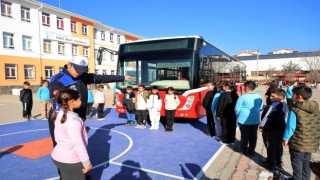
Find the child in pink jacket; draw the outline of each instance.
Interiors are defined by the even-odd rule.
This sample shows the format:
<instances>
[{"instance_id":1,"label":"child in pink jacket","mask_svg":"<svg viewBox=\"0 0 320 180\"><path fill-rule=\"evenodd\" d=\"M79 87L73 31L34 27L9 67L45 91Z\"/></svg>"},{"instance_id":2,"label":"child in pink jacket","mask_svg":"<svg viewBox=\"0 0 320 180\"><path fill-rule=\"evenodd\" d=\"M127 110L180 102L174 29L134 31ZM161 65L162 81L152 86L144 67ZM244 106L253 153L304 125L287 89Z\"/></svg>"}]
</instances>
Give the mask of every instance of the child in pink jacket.
<instances>
[{"instance_id":1,"label":"child in pink jacket","mask_svg":"<svg viewBox=\"0 0 320 180\"><path fill-rule=\"evenodd\" d=\"M70 89L66 89L59 92L56 98L56 100L60 108L60 112L53 111L52 118L55 122L55 128L54 133L57 144L54 148L51 154L54 163L59 170L61 175L61 179L76 180L85 180L86 178L85 174L92 168L91 162L90 162L86 147L88 143L88 137L82 119L72 110L79 108L81 104L80 93L77 91Z\"/></svg>"}]
</instances>

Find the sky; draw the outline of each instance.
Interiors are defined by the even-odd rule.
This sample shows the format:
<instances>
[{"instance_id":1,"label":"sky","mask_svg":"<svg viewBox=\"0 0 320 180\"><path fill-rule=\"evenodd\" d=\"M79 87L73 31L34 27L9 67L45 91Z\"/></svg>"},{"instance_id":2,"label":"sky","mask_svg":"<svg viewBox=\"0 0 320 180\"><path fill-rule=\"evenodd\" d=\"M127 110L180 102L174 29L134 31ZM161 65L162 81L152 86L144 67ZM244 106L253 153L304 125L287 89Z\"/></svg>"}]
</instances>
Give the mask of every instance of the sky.
<instances>
[{"instance_id":1,"label":"sky","mask_svg":"<svg viewBox=\"0 0 320 180\"><path fill-rule=\"evenodd\" d=\"M320 0L160 0L156 1L148 0L60 0L60 8L95 20L107 25L147 38L156 38L172 36L201 35L207 41L231 55L244 50L255 50L259 49L260 54L266 54L273 50L281 48L287 48L296 50L300 52L316 50L320 49ZM39 0L42 2L59 8L59 0Z\"/></svg>"}]
</instances>

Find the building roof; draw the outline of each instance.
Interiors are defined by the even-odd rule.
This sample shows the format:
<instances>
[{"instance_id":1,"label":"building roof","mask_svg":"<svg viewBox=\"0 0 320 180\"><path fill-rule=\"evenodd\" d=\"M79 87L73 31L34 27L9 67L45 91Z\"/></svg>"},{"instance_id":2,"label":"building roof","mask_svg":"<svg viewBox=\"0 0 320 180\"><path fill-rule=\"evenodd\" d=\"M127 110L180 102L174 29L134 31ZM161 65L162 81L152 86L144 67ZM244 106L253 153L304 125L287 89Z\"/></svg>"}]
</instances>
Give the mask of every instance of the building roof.
<instances>
[{"instance_id":1,"label":"building roof","mask_svg":"<svg viewBox=\"0 0 320 180\"><path fill-rule=\"evenodd\" d=\"M237 56L236 58L241 61L253 60L257 60L257 56L259 59L260 60L279 59L286 58L294 58L307 57L311 57L320 56L320 51L316 51L312 52L297 52L281 54L271 54L255 56Z\"/></svg>"},{"instance_id":2,"label":"building roof","mask_svg":"<svg viewBox=\"0 0 320 180\"><path fill-rule=\"evenodd\" d=\"M246 51L242 51L235 54L234 56L238 56L236 57L240 56L244 56L240 54L249 54L254 55L258 53L258 50L244 50Z\"/></svg>"},{"instance_id":3,"label":"building roof","mask_svg":"<svg viewBox=\"0 0 320 180\"><path fill-rule=\"evenodd\" d=\"M282 50L291 51L295 51L297 50L286 48L281 48L277 49L270 52L277 52Z\"/></svg>"}]
</instances>

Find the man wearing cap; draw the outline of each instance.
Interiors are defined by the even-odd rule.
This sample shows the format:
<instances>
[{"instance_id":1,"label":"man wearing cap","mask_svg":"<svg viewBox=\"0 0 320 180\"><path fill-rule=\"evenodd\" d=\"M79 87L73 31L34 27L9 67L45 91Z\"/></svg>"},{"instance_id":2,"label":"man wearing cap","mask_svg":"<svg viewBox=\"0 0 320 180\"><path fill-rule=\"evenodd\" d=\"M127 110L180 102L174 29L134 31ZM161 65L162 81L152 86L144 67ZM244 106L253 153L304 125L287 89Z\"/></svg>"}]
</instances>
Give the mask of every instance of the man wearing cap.
<instances>
[{"instance_id":1,"label":"man wearing cap","mask_svg":"<svg viewBox=\"0 0 320 180\"><path fill-rule=\"evenodd\" d=\"M99 75L91 73L88 73L88 62L87 58L79 56L75 56L64 66L63 70L56 74L52 77L49 84L49 88L50 98L54 98L60 90L68 88L79 91L81 95L81 99L82 103L79 109L73 110L84 120L86 119L87 99L88 99L87 84L96 84L114 82L122 82L126 80L130 80L132 77L128 76L108 75ZM56 144L54 136L54 123L51 119L51 109L49 115L49 127L51 136L53 141L54 147Z\"/></svg>"}]
</instances>

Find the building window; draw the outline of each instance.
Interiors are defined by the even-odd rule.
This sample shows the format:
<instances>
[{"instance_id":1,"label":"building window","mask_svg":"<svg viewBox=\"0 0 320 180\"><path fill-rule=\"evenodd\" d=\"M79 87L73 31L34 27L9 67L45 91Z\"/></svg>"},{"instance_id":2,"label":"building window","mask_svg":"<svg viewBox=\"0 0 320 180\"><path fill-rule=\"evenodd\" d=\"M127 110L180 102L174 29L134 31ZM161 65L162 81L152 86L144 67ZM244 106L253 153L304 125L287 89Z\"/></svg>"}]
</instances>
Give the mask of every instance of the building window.
<instances>
[{"instance_id":1,"label":"building window","mask_svg":"<svg viewBox=\"0 0 320 180\"><path fill-rule=\"evenodd\" d=\"M44 52L47 53L51 53L51 41L45 40L44 40L43 44L44 48Z\"/></svg>"},{"instance_id":2,"label":"building window","mask_svg":"<svg viewBox=\"0 0 320 180\"><path fill-rule=\"evenodd\" d=\"M103 31L101 31L101 40L105 40L105 32Z\"/></svg>"},{"instance_id":3,"label":"building window","mask_svg":"<svg viewBox=\"0 0 320 180\"><path fill-rule=\"evenodd\" d=\"M33 65L26 65L24 66L25 78L26 80L35 79L35 70Z\"/></svg>"},{"instance_id":4,"label":"building window","mask_svg":"<svg viewBox=\"0 0 320 180\"><path fill-rule=\"evenodd\" d=\"M58 54L64 55L65 53L65 44L63 43L58 43Z\"/></svg>"},{"instance_id":5,"label":"building window","mask_svg":"<svg viewBox=\"0 0 320 180\"><path fill-rule=\"evenodd\" d=\"M97 37L97 29L94 29L94 34L93 32L94 36L94 39L98 38Z\"/></svg>"},{"instance_id":6,"label":"building window","mask_svg":"<svg viewBox=\"0 0 320 180\"><path fill-rule=\"evenodd\" d=\"M32 50L31 45L31 38L32 37L28 36L23 35L22 38L23 46L23 50L27 51L31 51Z\"/></svg>"},{"instance_id":7,"label":"building window","mask_svg":"<svg viewBox=\"0 0 320 180\"><path fill-rule=\"evenodd\" d=\"M30 22L30 9L25 7L21 7L21 20L24 21Z\"/></svg>"},{"instance_id":8,"label":"building window","mask_svg":"<svg viewBox=\"0 0 320 180\"><path fill-rule=\"evenodd\" d=\"M64 22L62 18L57 17L57 28L63 30L64 28Z\"/></svg>"},{"instance_id":9,"label":"building window","mask_svg":"<svg viewBox=\"0 0 320 180\"><path fill-rule=\"evenodd\" d=\"M110 33L110 42L113 42L113 33Z\"/></svg>"},{"instance_id":10,"label":"building window","mask_svg":"<svg viewBox=\"0 0 320 180\"><path fill-rule=\"evenodd\" d=\"M14 49L14 34L10 33L3 32L3 47L6 48Z\"/></svg>"},{"instance_id":11,"label":"building window","mask_svg":"<svg viewBox=\"0 0 320 180\"><path fill-rule=\"evenodd\" d=\"M95 69L95 74L98 74L99 72L99 70L97 69Z\"/></svg>"},{"instance_id":12,"label":"building window","mask_svg":"<svg viewBox=\"0 0 320 180\"><path fill-rule=\"evenodd\" d=\"M110 60L113 61L114 61L114 55L112 54L110 54Z\"/></svg>"},{"instance_id":13,"label":"building window","mask_svg":"<svg viewBox=\"0 0 320 180\"><path fill-rule=\"evenodd\" d=\"M84 24L82 26L82 31L83 35L88 35L88 26Z\"/></svg>"},{"instance_id":14,"label":"building window","mask_svg":"<svg viewBox=\"0 0 320 180\"><path fill-rule=\"evenodd\" d=\"M49 79L53 76L54 72L53 67L51 66L45 66L45 78L48 79Z\"/></svg>"},{"instance_id":15,"label":"building window","mask_svg":"<svg viewBox=\"0 0 320 180\"><path fill-rule=\"evenodd\" d=\"M8 79L17 79L17 65L13 64L5 64L5 78Z\"/></svg>"},{"instance_id":16,"label":"building window","mask_svg":"<svg viewBox=\"0 0 320 180\"><path fill-rule=\"evenodd\" d=\"M76 33L77 31L77 23L73 21L71 21L71 32L72 32Z\"/></svg>"},{"instance_id":17,"label":"building window","mask_svg":"<svg viewBox=\"0 0 320 180\"><path fill-rule=\"evenodd\" d=\"M111 70L111 75L114 75L115 74L115 70Z\"/></svg>"},{"instance_id":18,"label":"building window","mask_svg":"<svg viewBox=\"0 0 320 180\"><path fill-rule=\"evenodd\" d=\"M107 53L105 52L103 52L103 54L102 61L106 61L107 60L106 55L107 57Z\"/></svg>"},{"instance_id":19,"label":"building window","mask_svg":"<svg viewBox=\"0 0 320 180\"><path fill-rule=\"evenodd\" d=\"M12 12L11 3L5 1L1 1L1 15L4 16L13 18L12 17Z\"/></svg>"},{"instance_id":20,"label":"building window","mask_svg":"<svg viewBox=\"0 0 320 180\"><path fill-rule=\"evenodd\" d=\"M50 15L45 13L42 13L42 24L46 26L50 26Z\"/></svg>"},{"instance_id":21,"label":"building window","mask_svg":"<svg viewBox=\"0 0 320 180\"><path fill-rule=\"evenodd\" d=\"M76 45L72 45L72 56L78 56L78 46Z\"/></svg>"},{"instance_id":22,"label":"building window","mask_svg":"<svg viewBox=\"0 0 320 180\"><path fill-rule=\"evenodd\" d=\"M117 43L120 44L120 35L118 35L117 38Z\"/></svg>"},{"instance_id":23,"label":"building window","mask_svg":"<svg viewBox=\"0 0 320 180\"><path fill-rule=\"evenodd\" d=\"M88 57L89 57L89 48L87 47L83 47L83 56Z\"/></svg>"},{"instance_id":24,"label":"building window","mask_svg":"<svg viewBox=\"0 0 320 180\"><path fill-rule=\"evenodd\" d=\"M107 70L103 70L103 73L101 74L106 75L107 74Z\"/></svg>"}]
</instances>

